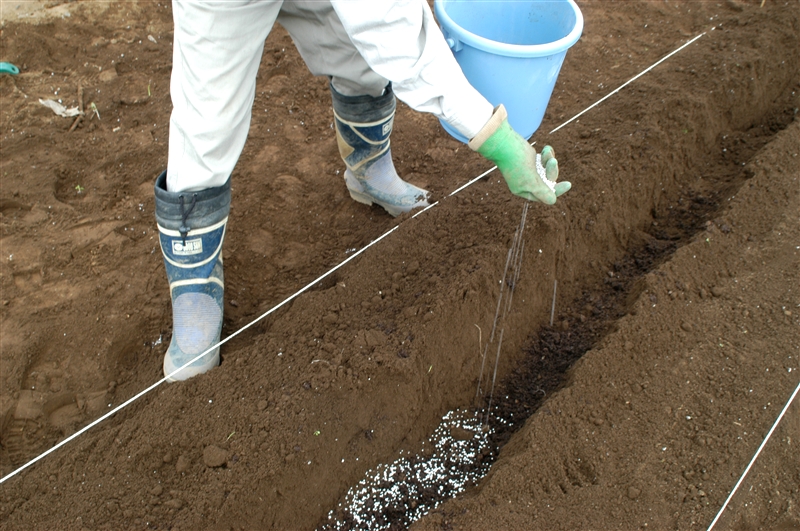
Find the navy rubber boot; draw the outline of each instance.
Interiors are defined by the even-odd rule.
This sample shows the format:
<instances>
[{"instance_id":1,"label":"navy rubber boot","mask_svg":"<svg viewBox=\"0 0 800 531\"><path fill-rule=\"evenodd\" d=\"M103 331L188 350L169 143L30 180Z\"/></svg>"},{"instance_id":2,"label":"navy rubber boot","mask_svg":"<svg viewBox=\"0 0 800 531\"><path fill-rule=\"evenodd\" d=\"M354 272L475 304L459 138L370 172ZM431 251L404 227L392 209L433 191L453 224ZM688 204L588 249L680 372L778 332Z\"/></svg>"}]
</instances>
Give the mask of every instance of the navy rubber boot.
<instances>
[{"instance_id":1,"label":"navy rubber boot","mask_svg":"<svg viewBox=\"0 0 800 531\"><path fill-rule=\"evenodd\" d=\"M222 328L224 286L222 248L230 206L230 179L222 186L195 192L167 192L165 171L156 179L155 190L156 218L167 277L169 281L173 315L173 335L163 361L163 371L169 381L185 380L220 365L219 346L196 360L192 360L219 342ZM193 362L175 374L171 374L190 361Z\"/></svg>"},{"instance_id":2,"label":"navy rubber boot","mask_svg":"<svg viewBox=\"0 0 800 531\"><path fill-rule=\"evenodd\" d=\"M394 217L416 208L428 206L429 192L404 181L397 174L391 156L390 140L397 101L389 85L382 96L345 96L337 92L331 84L334 114L339 151L346 165L345 182L352 198L361 203L369 205L376 203Z\"/></svg>"}]
</instances>

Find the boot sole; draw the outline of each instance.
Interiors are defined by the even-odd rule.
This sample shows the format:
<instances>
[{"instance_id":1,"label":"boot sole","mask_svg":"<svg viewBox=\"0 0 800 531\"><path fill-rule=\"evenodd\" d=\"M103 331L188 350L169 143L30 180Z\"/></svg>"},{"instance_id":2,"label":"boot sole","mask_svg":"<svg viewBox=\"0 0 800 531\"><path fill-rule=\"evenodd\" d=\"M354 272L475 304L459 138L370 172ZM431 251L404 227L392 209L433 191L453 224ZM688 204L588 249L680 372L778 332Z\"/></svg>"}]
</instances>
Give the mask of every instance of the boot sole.
<instances>
[{"instance_id":1,"label":"boot sole","mask_svg":"<svg viewBox=\"0 0 800 531\"><path fill-rule=\"evenodd\" d=\"M196 366L190 365L172 376L167 378L167 381L171 383L179 381L185 381L199 374L207 372L220 365L220 349L218 348L205 356L210 359L206 363L200 366ZM163 362L163 369L165 376L170 374L180 367L173 364L166 354Z\"/></svg>"},{"instance_id":2,"label":"boot sole","mask_svg":"<svg viewBox=\"0 0 800 531\"><path fill-rule=\"evenodd\" d=\"M373 199L372 197L366 194L360 193L348 188L352 199L360 203L371 206L371 205L376 204L385 209L392 217L396 217L405 212L404 210L393 207Z\"/></svg>"},{"instance_id":3,"label":"boot sole","mask_svg":"<svg viewBox=\"0 0 800 531\"><path fill-rule=\"evenodd\" d=\"M376 204L385 209L392 217L396 217L408 211L407 210L379 201L363 191L355 187L358 186L357 179L353 176L349 179L347 175L345 175L345 183L352 199L360 203L370 206ZM351 179L357 183L354 185L351 181ZM420 205L421 208L428 205Z\"/></svg>"}]
</instances>

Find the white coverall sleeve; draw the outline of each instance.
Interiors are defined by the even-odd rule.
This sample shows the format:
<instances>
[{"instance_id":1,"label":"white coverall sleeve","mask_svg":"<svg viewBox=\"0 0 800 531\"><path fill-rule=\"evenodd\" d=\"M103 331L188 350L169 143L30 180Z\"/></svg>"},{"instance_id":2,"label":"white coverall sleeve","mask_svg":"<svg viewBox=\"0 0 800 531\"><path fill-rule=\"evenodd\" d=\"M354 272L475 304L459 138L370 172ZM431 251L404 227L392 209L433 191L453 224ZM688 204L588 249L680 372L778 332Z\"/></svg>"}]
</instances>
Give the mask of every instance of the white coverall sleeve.
<instances>
[{"instance_id":1,"label":"white coverall sleeve","mask_svg":"<svg viewBox=\"0 0 800 531\"><path fill-rule=\"evenodd\" d=\"M397 97L417 111L432 113L449 124L470 140L491 118L493 106L470 85L452 54L425 0L332 0L332 4L352 42L367 63L376 73L390 81Z\"/></svg>"}]
</instances>

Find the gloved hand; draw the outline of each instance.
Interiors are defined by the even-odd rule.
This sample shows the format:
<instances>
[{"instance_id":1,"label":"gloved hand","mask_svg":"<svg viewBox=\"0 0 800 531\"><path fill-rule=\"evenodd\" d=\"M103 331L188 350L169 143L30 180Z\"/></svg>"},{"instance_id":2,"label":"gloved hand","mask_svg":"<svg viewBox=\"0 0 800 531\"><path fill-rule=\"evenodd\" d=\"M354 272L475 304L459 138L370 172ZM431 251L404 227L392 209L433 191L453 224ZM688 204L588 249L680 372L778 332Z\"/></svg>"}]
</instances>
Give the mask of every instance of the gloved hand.
<instances>
[{"instance_id":1,"label":"gloved hand","mask_svg":"<svg viewBox=\"0 0 800 531\"><path fill-rule=\"evenodd\" d=\"M512 129L507 120L507 113L503 105L499 105L489 121L469 143L469 147L496 164L506 181L511 192L526 199L551 205L555 203L557 197L571 189L571 183L565 182L556 183L558 176L558 163L551 147L547 146L542 150L541 163L545 170L545 180L538 174L536 162L537 155L535 150L528 142Z\"/></svg>"}]
</instances>

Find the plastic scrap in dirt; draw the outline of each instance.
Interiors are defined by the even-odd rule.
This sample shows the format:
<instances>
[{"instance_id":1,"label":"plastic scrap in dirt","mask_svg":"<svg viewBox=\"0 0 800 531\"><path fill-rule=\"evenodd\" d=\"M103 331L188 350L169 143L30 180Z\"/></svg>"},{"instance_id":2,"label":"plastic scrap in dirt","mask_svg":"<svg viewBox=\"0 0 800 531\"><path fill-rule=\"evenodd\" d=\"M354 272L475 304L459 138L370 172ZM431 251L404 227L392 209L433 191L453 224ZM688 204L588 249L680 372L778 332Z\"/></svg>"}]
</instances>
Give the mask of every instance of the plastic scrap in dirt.
<instances>
[{"instance_id":1,"label":"plastic scrap in dirt","mask_svg":"<svg viewBox=\"0 0 800 531\"><path fill-rule=\"evenodd\" d=\"M60 116L65 117L73 117L83 115L83 112L77 107L68 108L56 101L48 99L48 100L39 99L39 103L46 107L50 108L54 113Z\"/></svg>"},{"instance_id":2,"label":"plastic scrap in dirt","mask_svg":"<svg viewBox=\"0 0 800 531\"><path fill-rule=\"evenodd\" d=\"M15 75L19 74L19 68L11 63L5 62L0 62L0 74L6 74Z\"/></svg>"}]
</instances>

